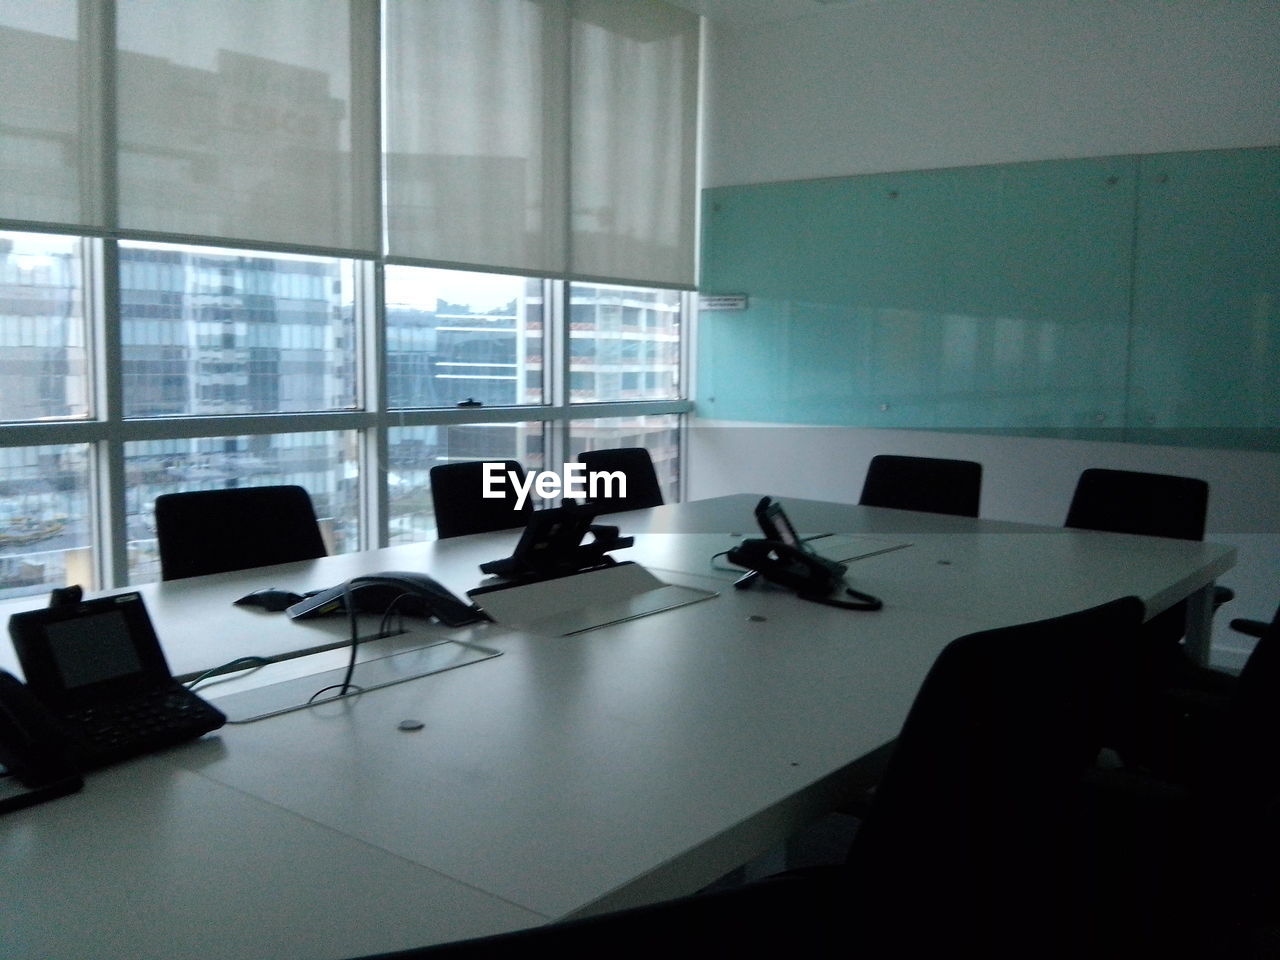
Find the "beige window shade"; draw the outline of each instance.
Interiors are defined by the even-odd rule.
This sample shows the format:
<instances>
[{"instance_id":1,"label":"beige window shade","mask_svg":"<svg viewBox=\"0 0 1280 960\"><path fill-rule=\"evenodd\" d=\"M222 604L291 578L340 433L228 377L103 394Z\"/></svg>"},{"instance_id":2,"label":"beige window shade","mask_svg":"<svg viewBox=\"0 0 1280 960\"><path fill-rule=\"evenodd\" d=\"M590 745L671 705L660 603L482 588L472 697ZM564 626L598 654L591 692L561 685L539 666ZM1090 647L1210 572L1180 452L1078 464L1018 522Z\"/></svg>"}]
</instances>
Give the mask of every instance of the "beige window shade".
<instances>
[{"instance_id":1,"label":"beige window shade","mask_svg":"<svg viewBox=\"0 0 1280 960\"><path fill-rule=\"evenodd\" d=\"M376 155L371 144L376 99L370 63L376 44L359 41L376 20L368 0L118 0L116 34L119 226L130 229L376 252Z\"/></svg>"},{"instance_id":2,"label":"beige window shade","mask_svg":"<svg viewBox=\"0 0 1280 960\"><path fill-rule=\"evenodd\" d=\"M386 6L386 178L388 250L390 254L536 273L557 273L565 268L566 20L563 0L431 0L412 2L397 1Z\"/></svg>"},{"instance_id":3,"label":"beige window shade","mask_svg":"<svg viewBox=\"0 0 1280 960\"><path fill-rule=\"evenodd\" d=\"M101 164L97 156L98 139L90 84L81 82L82 72L89 73L87 42L82 41L76 0L8 0L0 6L0 215L8 219L102 226L104 221Z\"/></svg>"},{"instance_id":4,"label":"beige window shade","mask_svg":"<svg viewBox=\"0 0 1280 960\"><path fill-rule=\"evenodd\" d=\"M571 191L572 215L571 268L574 275L689 286L694 282L696 150L699 21L692 13L652 0L619 3L608 0L577 0L572 4Z\"/></svg>"},{"instance_id":5,"label":"beige window shade","mask_svg":"<svg viewBox=\"0 0 1280 960\"><path fill-rule=\"evenodd\" d=\"M655 0L612 0L588 3L563 0L394 0L387 6L386 218L390 254L442 262L630 282L690 285L694 280L698 17Z\"/></svg>"},{"instance_id":6,"label":"beige window shade","mask_svg":"<svg viewBox=\"0 0 1280 960\"><path fill-rule=\"evenodd\" d=\"M686 287L694 280L698 18L657 0L387 0L380 9L376 0L3 0L0 14L0 219L243 243L380 254L491 271Z\"/></svg>"}]
</instances>

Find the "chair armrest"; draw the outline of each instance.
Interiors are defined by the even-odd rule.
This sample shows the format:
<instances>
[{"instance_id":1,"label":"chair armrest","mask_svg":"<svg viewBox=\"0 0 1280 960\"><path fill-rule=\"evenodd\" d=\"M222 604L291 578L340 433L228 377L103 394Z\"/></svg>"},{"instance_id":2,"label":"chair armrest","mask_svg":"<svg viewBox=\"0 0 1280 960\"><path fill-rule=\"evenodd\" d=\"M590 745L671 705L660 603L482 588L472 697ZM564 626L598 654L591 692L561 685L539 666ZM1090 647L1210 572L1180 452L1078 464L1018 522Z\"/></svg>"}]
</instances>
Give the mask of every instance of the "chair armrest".
<instances>
[{"instance_id":1,"label":"chair armrest","mask_svg":"<svg viewBox=\"0 0 1280 960\"><path fill-rule=\"evenodd\" d=\"M1229 623L1231 629L1243 634L1257 638L1260 638L1268 626L1264 621L1244 618L1234 618Z\"/></svg>"}]
</instances>

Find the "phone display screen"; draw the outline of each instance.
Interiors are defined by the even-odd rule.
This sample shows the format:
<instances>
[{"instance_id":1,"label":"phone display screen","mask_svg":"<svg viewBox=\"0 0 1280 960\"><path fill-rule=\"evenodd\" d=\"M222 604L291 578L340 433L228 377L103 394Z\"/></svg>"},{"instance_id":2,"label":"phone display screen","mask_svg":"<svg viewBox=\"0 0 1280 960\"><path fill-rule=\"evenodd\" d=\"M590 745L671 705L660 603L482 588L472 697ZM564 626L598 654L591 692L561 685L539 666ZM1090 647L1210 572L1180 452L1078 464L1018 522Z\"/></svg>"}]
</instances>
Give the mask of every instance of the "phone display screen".
<instances>
[{"instance_id":1,"label":"phone display screen","mask_svg":"<svg viewBox=\"0 0 1280 960\"><path fill-rule=\"evenodd\" d=\"M780 542L801 550L808 549L796 532L780 503L765 497L756 508L757 520L766 539Z\"/></svg>"},{"instance_id":2,"label":"phone display screen","mask_svg":"<svg viewBox=\"0 0 1280 960\"><path fill-rule=\"evenodd\" d=\"M92 684L140 673L144 670L123 611L114 609L88 616L48 623L45 628L50 654L67 690L73 690Z\"/></svg>"}]
</instances>

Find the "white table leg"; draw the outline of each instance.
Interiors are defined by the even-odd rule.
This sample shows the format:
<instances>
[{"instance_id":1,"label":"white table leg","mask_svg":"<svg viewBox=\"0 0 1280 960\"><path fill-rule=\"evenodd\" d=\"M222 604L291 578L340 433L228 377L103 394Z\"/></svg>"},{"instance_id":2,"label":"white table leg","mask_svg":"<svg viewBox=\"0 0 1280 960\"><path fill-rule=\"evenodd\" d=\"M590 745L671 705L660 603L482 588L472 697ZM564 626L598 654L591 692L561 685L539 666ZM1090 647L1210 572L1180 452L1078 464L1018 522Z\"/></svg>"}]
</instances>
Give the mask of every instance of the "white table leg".
<instances>
[{"instance_id":1,"label":"white table leg","mask_svg":"<svg viewBox=\"0 0 1280 960\"><path fill-rule=\"evenodd\" d=\"M1189 595L1187 599L1186 650L1196 664L1207 666L1209 662L1212 630L1214 584L1210 583Z\"/></svg>"}]
</instances>

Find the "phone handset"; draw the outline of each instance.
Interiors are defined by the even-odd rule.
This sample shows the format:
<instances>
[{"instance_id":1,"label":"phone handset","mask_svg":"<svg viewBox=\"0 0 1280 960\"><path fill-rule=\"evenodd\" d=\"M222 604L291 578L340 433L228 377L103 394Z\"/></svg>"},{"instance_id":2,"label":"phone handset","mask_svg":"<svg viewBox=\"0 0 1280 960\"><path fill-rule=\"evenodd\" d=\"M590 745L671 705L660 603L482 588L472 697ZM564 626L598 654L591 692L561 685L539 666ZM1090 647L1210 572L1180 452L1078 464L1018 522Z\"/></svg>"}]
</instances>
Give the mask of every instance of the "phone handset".
<instances>
[{"instance_id":1,"label":"phone handset","mask_svg":"<svg viewBox=\"0 0 1280 960\"><path fill-rule=\"evenodd\" d=\"M70 743L45 706L28 687L7 671L0 670L0 761L12 776L32 791L3 799L0 803L1 812L72 792L83 786L83 778L70 759Z\"/></svg>"},{"instance_id":2,"label":"phone handset","mask_svg":"<svg viewBox=\"0 0 1280 960\"><path fill-rule=\"evenodd\" d=\"M804 599L847 609L876 610L883 606L879 599L848 587L844 582L847 565L820 556L801 540L780 504L765 496L756 506L755 515L764 535L764 539L746 539L726 554L730 562L753 571L768 580L794 590ZM853 599L842 599L837 591ZM745 578L738 585L746 586Z\"/></svg>"}]
</instances>

